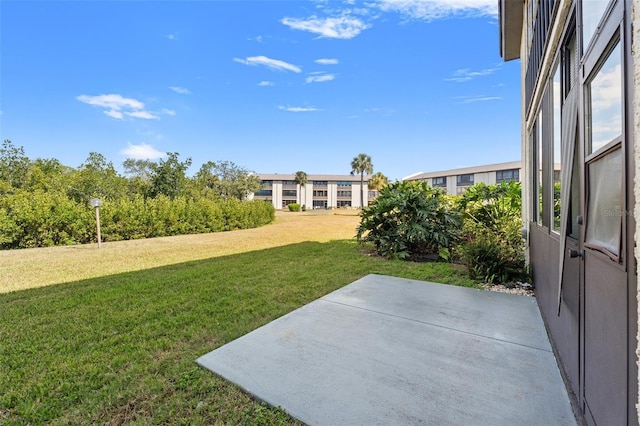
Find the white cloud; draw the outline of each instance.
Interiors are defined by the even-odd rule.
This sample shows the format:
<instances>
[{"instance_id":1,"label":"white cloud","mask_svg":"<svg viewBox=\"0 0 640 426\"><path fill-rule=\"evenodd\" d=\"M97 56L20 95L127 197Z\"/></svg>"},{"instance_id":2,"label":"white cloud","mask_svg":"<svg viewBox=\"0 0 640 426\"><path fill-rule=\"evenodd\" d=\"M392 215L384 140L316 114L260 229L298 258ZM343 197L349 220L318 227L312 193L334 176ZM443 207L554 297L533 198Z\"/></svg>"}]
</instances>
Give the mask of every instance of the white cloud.
<instances>
[{"instance_id":1,"label":"white cloud","mask_svg":"<svg viewBox=\"0 0 640 426\"><path fill-rule=\"evenodd\" d=\"M164 108L160 111L165 114L171 116L175 116L176 114L177 113L173 110L167 109L168 108Z\"/></svg>"},{"instance_id":2,"label":"white cloud","mask_svg":"<svg viewBox=\"0 0 640 426\"><path fill-rule=\"evenodd\" d=\"M335 75L333 74L323 74L321 75L314 75L310 76L305 79L307 83L319 82L323 82L330 81L335 79Z\"/></svg>"},{"instance_id":3,"label":"white cloud","mask_svg":"<svg viewBox=\"0 0 640 426\"><path fill-rule=\"evenodd\" d=\"M469 81L476 77L490 75L496 72L498 69L497 67L495 68L486 69L478 71L472 71L468 69L459 69L455 71L453 77L447 78L445 79L446 81L465 82Z\"/></svg>"},{"instance_id":4,"label":"white cloud","mask_svg":"<svg viewBox=\"0 0 640 426\"><path fill-rule=\"evenodd\" d=\"M282 70L291 71L297 73L301 73L301 68L295 65L279 60L269 58L265 56L255 56L253 57L247 57L246 59L236 58L232 59L236 62L244 64L253 66L258 65L263 65L269 68L277 70Z\"/></svg>"},{"instance_id":5,"label":"white cloud","mask_svg":"<svg viewBox=\"0 0 640 426\"><path fill-rule=\"evenodd\" d=\"M131 117L145 119L158 119L159 117L150 112L141 110L141 111L124 112L124 114Z\"/></svg>"},{"instance_id":6,"label":"white cloud","mask_svg":"<svg viewBox=\"0 0 640 426\"><path fill-rule=\"evenodd\" d=\"M189 94L191 93L189 89L183 87L177 86L170 86L169 89L177 93L182 94Z\"/></svg>"},{"instance_id":7,"label":"white cloud","mask_svg":"<svg viewBox=\"0 0 640 426\"><path fill-rule=\"evenodd\" d=\"M320 109L313 107L291 107L279 106L278 109L291 112L307 112L320 111Z\"/></svg>"},{"instance_id":8,"label":"white cloud","mask_svg":"<svg viewBox=\"0 0 640 426\"><path fill-rule=\"evenodd\" d=\"M468 104L472 103L490 101L497 100L501 100L502 98L503 97L491 96L471 96L467 97L457 97L454 99L460 99L459 103L462 104Z\"/></svg>"},{"instance_id":9,"label":"white cloud","mask_svg":"<svg viewBox=\"0 0 640 426\"><path fill-rule=\"evenodd\" d=\"M118 94L109 94L107 95L99 95L95 96L83 95L78 96L76 99L84 103L91 105L107 108L118 111L124 108L128 108L138 110L144 109L144 103L130 98L125 98Z\"/></svg>"},{"instance_id":10,"label":"white cloud","mask_svg":"<svg viewBox=\"0 0 640 426\"><path fill-rule=\"evenodd\" d=\"M344 39L350 39L356 36L366 29L370 28L370 25L357 18L346 16L320 18L313 16L306 19L284 17L280 22L288 26L293 29L311 32L317 34L321 37Z\"/></svg>"},{"instance_id":11,"label":"white cloud","mask_svg":"<svg viewBox=\"0 0 640 426\"><path fill-rule=\"evenodd\" d=\"M610 108L614 106L621 111L622 93L622 78L621 65L617 64L612 67L606 67L606 64L595 77L591 85L591 96L592 108L598 111L598 113L602 110Z\"/></svg>"},{"instance_id":12,"label":"white cloud","mask_svg":"<svg viewBox=\"0 0 640 426\"><path fill-rule=\"evenodd\" d=\"M321 58L314 61L315 62L322 65L334 65L339 63L338 59Z\"/></svg>"},{"instance_id":13,"label":"white cloud","mask_svg":"<svg viewBox=\"0 0 640 426\"><path fill-rule=\"evenodd\" d=\"M262 81L258 83L258 86L263 86L261 87L269 86L273 86L276 84L270 81Z\"/></svg>"},{"instance_id":14,"label":"white cloud","mask_svg":"<svg viewBox=\"0 0 640 426\"><path fill-rule=\"evenodd\" d=\"M157 150L150 145L143 143L139 145L134 145L128 142L128 146L120 151L121 154L129 158L136 159L147 159L152 160L161 158L165 156L165 154Z\"/></svg>"},{"instance_id":15,"label":"white cloud","mask_svg":"<svg viewBox=\"0 0 640 426\"><path fill-rule=\"evenodd\" d=\"M263 39L263 37L262 36L258 36L255 38L258 43L262 43Z\"/></svg>"},{"instance_id":16,"label":"white cloud","mask_svg":"<svg viewBox=\"0 0 640 426\"><path fill-rule=\"evenodd\" d=\"M104 111L105 114L113 118L120 119L124 118L123 117L123 115L121 112L111 109L113 110L110 110Z\"/></svg>"},{"instance_id":17,"label":"white cloud","mask_svg":"<svg viewBox=\"0 0 640 426\"><path fill-rule=\"evenodd\" d=\"M132 118L149 119L160 119L156 114L145 110L145 106L143 102L130 98L126 98L118 94L108 94L95 96L85 95L80 95L75 98L80 101L87 104L105 109L104 114L116 119L123 119L125 115ZM171 115L170 110L163 109L163 113Z\"/></svg>"},{"instance_id":18,"label":"white cloud","mask_svg":"<svg viewBox=\"0 0 640 426\"><path fill-rule=\"evenodd\" d=\"M386 11L398 12L410 18L431 21L439 19L446 19L452 17L478 17L485 16L494 18L498 16L498 2L495 0L378 0L377 5L381 10Z\"/></svg>"}]
</instances>

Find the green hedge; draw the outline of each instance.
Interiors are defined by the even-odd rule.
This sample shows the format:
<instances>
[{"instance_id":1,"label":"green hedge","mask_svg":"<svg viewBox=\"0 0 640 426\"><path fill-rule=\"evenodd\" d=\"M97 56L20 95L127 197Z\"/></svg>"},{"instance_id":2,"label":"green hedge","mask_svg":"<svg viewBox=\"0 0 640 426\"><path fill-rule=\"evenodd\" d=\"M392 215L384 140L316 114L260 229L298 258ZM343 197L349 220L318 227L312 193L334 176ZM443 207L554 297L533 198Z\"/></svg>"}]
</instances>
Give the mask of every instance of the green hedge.
<instances>
[{"instance_id":1,"label":"green hedge","mask_svg":"<svg viewBox=\"0 0 640 426\"><path fill-rule=\"evenodd\" d=\"M242 201L234 199L226 201L215 201L204 198L196 199L178 196L172 200L164 195L149 199L136 195L130 198L103 201L103 205L100 209L102 241L113 241L186 234L215 232L256 227L271 223L275 217L275 211L271 203L260 201ZM96 240L95 211L86 204L78 203L61 194L42 191L16 191L0 195L0 249L8 249L89 243Z\"/></svg>"}]
</instances>

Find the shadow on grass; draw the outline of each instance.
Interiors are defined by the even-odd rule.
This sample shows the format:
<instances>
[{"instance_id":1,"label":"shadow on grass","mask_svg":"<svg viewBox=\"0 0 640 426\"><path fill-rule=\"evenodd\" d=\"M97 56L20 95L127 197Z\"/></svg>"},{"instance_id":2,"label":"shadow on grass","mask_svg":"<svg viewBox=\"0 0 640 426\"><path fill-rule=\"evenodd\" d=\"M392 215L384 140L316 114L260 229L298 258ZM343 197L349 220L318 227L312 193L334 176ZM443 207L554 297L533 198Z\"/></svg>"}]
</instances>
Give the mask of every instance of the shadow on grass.
<instances>
[{"instance_id":1,"label":"shadow on grass","mask_svg":"<svg viewBox=\"0 0 640 426\"><path fill-rule=\"evenodd\" d=\"M326 243L310 242L114 275L0 295L0 424L49 423L96 423L119 424L131 422L178 424L209 424L218 422L236 424L280 424L294 422L283 411L266 408L223 380L195 366L196 358L297 308L370 273L472 286L465 272L447 264L389 261L361 254L353 240Z\"/></svg>"}]
</instances>

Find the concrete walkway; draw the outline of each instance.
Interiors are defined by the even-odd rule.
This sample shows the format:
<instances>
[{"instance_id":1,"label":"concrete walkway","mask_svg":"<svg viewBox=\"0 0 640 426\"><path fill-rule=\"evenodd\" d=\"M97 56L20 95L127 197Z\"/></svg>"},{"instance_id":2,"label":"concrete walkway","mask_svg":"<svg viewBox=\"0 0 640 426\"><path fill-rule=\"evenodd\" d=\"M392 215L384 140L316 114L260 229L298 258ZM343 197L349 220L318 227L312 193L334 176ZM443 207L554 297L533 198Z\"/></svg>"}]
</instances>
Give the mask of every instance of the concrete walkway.
<instances>
[{"instance_id":1,"label":"concrete walkway","mask_svg":"<svg viewBox=\"0 0 640 426\"><path fill-rule=\"evenodd\" d=\"M576 421L534 298L375 275L370 275L327 295L197 359L200 365L233 382L257 398L275 406L279 406L296 418L310 425L411 425L575 425Z\"/></svg>"}]
</instances>

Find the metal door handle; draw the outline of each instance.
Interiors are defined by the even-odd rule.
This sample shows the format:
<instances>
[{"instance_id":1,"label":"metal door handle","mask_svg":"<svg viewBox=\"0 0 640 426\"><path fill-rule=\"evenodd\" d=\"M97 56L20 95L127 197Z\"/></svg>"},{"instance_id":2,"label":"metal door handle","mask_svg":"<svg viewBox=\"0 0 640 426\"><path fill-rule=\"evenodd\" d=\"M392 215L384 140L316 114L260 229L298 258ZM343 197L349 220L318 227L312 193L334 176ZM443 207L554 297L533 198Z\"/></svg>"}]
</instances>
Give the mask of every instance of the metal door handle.
<instances>
[{"instance_id":1,"label":"metal door handle","mask_svg":"<svg viewBox=\"0 0 640 426\"><path fill-rule=\"evenodd\" d=\"M583 258L584 255L583 252L579 252L581 251L571 249L570 252L570 258L574 258L578 257Z\"/></svg>"}]
</instances>

